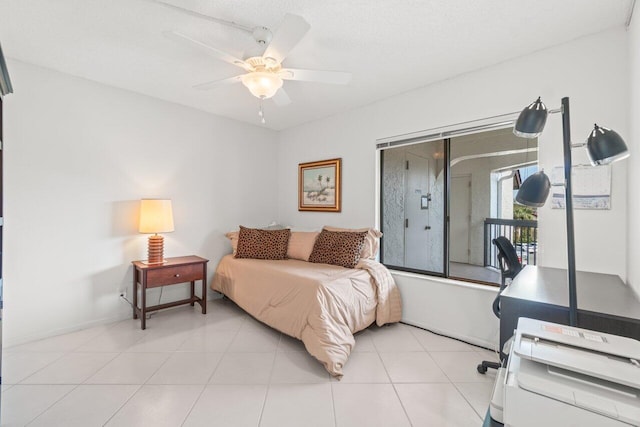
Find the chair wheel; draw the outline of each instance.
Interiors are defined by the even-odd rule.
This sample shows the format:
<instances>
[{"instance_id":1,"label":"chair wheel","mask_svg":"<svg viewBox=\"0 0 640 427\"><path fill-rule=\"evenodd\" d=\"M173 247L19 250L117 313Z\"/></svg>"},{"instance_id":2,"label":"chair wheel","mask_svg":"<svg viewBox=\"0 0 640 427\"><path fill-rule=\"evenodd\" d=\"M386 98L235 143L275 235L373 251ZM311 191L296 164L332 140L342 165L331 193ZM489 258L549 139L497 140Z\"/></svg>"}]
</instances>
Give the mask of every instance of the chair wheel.
<instances>
[{"instance_id":1,"label":"chair wheel","mask_svg":"<svg viewBox=\"0 0 640 427\"><path fill-rule=\"evenodd\" d=\"M487 372L488 368L482 364L478 364L480 365L477 365L477 371L481 374L485 374Z\"/></svg>"}]
</instances>

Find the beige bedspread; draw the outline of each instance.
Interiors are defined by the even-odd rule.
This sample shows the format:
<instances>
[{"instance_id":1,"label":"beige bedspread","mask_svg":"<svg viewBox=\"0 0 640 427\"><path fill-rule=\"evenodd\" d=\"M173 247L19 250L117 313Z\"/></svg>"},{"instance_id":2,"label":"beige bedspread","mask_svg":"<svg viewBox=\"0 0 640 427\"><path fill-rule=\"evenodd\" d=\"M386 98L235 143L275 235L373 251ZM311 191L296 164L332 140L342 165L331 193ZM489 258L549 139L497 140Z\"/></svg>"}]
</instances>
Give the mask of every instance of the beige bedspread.
<instances>
[{"instance_id":1,"label":"beige bedspread","mask_svg":"<svg viewBox=\"0 0 640 427\"><path fill-rule=\"evenodd\" d=\"M379 325L400 320L401 313L400 296L393 279L384 266L373 261L360 262L355 270L326 264L316 264L292 259L273 261L250 259L236 259L230 254L222 259L217 268L211 286L213 290L223 293L255 318L284 333L303 341L308 352L319 360L333 376L342 377L342 369L355 343L353 333L365 328L375 321Z\"/></svg>"}]
</instances>

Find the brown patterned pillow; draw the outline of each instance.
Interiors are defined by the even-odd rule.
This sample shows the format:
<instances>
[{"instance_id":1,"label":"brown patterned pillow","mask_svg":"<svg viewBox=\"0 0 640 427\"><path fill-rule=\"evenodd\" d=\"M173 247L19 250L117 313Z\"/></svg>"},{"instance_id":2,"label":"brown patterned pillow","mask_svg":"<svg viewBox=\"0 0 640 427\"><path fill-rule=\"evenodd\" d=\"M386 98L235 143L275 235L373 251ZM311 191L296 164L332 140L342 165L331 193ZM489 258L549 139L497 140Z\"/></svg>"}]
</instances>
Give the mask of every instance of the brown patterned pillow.
<instances>
[{"instance_id":1,"label":"brown patterned pillow","mask_svg":"<svg viewBox=\"0 0 640 427\"><path fill-rule=\"evenodd\" d=\"M380 237L382 237L382 233L378 230L374 228L348 229L328 226L324 226L323 228L329 231L340 232L362 232L366 231L367 233L364 244L361 251L360 256L361 258L370 259L375 259L379 249Z\"/></svg>"},{"instance_id":2,"label":"brown patterned pillow","mask_svg":"<svg viewBox=\"0 0 640 427\"><path fill-rule=\"evenodd\" d=\"M317 238L312 252L309 258L309 262L318 263L323 263L341 266L348 268L354 268L360 259L360 253L364 244L367 232L335 232L326 230L322 230Z\"/></svg>"},{"instance_id":3,"label":"brown patterned pillow","mask_svg":"<svg viewBox=\"0 0 640 427\"><path fill-rule=\"evenodd\" d=\"M290 234L290 229L275 230L253 229L240 226L237 249L235 254L235 258L247 258L277 260L282 260L287 258L287 251Z\"/></svg>"}]
</instances>

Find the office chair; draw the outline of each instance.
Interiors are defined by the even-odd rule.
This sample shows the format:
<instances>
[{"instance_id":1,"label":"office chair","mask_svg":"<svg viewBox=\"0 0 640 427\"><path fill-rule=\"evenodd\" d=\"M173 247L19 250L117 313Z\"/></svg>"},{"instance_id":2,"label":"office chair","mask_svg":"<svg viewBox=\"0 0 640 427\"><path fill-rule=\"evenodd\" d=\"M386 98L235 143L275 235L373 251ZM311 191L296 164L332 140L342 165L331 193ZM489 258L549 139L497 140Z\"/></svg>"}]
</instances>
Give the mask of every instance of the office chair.
<instances>
[{"instance_id":1,"label":"office chair","mask_svg":"<svg viewBox=\"0 0 640 427\"><path fill-rule=\"evenodd\" d=\"M510 240L503 236L500 236L492 240L498 251L498 257L501 273L501 283L499 292L493 302L492 307L494 314L500 319L500 301L501 295L506 286L506 280L509 279L513 280L516 276L523 268L516 251ZM477 366L477 371L482 374L486 373L488 368L497 369L501 367L505 356L500 348L500 362L484 361Z\"/></svg>"}]
</instances>

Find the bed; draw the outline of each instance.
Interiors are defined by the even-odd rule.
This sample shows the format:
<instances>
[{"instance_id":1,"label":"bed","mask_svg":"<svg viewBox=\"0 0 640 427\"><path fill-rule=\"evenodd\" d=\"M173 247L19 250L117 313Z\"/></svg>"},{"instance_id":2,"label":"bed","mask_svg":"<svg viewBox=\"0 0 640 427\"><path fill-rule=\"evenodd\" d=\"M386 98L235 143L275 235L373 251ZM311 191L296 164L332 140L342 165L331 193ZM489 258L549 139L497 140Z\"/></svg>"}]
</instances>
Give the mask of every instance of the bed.
<instances>
[{"instance_id":1,"label":"bed","mask_svg":"<svg viewBox=\"0 0 640 427\"><path fill-rule=\"evenodd\" d=\"M330 374L340 379L343 374L342 370L355 344L353 334L376 322L379 326L401 320L401 305L399 292L387 268L372 260L362 258L354 268L349 268L294 259L272 260L235 258L232 254L222 259L217 268L211 285L212 289L225 295L258 320L292 337L302 340L308 352L321 362Z\"/></svg>"}]
</instances>

